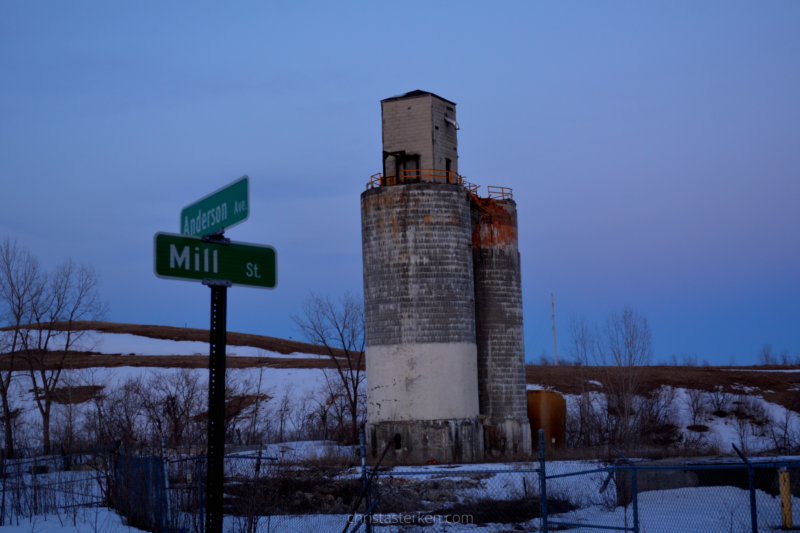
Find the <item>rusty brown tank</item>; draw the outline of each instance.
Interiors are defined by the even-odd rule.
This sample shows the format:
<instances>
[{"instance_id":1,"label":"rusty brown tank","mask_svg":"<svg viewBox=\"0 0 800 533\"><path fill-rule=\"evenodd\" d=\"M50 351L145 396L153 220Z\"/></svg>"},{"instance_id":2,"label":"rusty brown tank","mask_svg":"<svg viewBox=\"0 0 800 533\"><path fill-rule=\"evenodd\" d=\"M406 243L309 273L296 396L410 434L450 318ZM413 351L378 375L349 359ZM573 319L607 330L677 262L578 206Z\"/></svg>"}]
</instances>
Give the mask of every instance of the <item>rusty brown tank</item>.
<instances>
[{"instance_id":1,"label":"rusty brown tank","mask_svg":"<svg viewBox=\"0 0 800 533\"><path fill-rule=\"evenodd\" d=\"M565 444L566 416L566 401L560 393L548 390L528 390L527 395L527 411L530 422L533 443L534 447L538 447L538 435L539 429L544 429L545 442L550 446L561 447Z\"/></svg>"}]
</instances>

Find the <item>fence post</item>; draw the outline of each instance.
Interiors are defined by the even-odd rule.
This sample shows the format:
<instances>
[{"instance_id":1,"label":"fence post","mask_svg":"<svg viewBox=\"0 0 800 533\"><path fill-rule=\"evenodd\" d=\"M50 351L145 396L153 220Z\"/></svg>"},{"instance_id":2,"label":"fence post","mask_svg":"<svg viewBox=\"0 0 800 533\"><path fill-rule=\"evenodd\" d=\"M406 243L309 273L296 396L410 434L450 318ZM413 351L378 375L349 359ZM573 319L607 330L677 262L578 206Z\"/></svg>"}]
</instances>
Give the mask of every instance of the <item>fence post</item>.
<instances>
[{"instance_id":1,"label":"fence post","mask_svg":"<svg viewBox=\"0 0 800 533\"><path fill-rule=\"evenodd\" d=\"M360 453L361 459L362 489L365 493L365 505L367 510L371 510L371 500L368 488L368 484L366 462L366 451L364 429L362 428L359 432ZM372 529L371 516L365 516L365 528L367 533L372 533Z\"/></svg>"},{"instance_id":2,"label":"fence post","mask_svg":"<svg viewBox=\"0 0 800 533\"><path fill-rule=\"evenodd\" d=\"M0 478L2 478L2 501L0 501L0 527L5 526L6 504L6 484L5 465L6 451L3 447L0 451Z\"/></svg>"},{"instance_id":3,"label":"fence post","mask_svg":"<svg viewBox=\"0 0 800 533\"><path fill-rule=\"evenodd\" d=\"M632 511L633 511L634 533L639 533L638 500L638 476L636 468L633 462L618 449L612 445L612 447L623 459L628 465L631 471Z\"/></svg>"},{"instance_id":4,"label":"fence post","mask_svg":"<svg viewBox=\"0 0 800 533\"><path fill-rule=\"evenodd\" d=\"M755 472L753 464L747 459L735 444L731 444L733 448L747 466L748 467L749 481L751 516L751 525L752 533L758 533L757 518L757 509L755 489Z\"/></svg>"},{"instance_id":5,"label":"fence post","mask_svg":"<svg viewBox=\"0 0 800 533\"><path fill-rule=\"evenodd\" d=\"M789 530L793 529L792 505L792 501L790 477L789 470L785 467L781 467L779 470L779 482L781 501L782 528L785 530Z\"/></svg>"},{"instance_id":6,"label":"fence post","mask_svg":"<svg viewBox=\"0 0 800 533\"><path fill-rule=\"evenodd\" d=\"M635 466L631 462L632 484L632 501L633 513L634 529L634 533L639 533L640 529L639 525L638 504L638 476L637 471Z\"/></svg>"},{"instance_id":7,"label":"fence post","mask_svg":"<svg viewBox=\"0 0 800 533\"><path fill-rule=\"evenodd\" d=\"M199 525L200 533L205 533L204 498L204 488L205 486L202 480L203 474L203 468L202 459L198 458L196 462L197 470L197 487L198 503Z\"/></svg>"},{"instance_id":8,"label":"fence post","mask_svg":"<svg viewBox=\"0 0 800 533\"><path fill-rule=\"evenodd\" d=\"M545 458L544 429L539 429L539 444L540 466L539 470L540 482L540 512L541 516L542 532L547 533L548 531L548 519L546 481Z\"/></svg>"},{"instance_id":9,"label":"fence post","mask_svg":"<svg viewBox=\"0 0 800 533\"><path fill-rule=\"evenodd\" d=\"M167 529L172 530L171 511L171 501L169 487L169 466L166 453L166 440L163 436L161 439L161 453L164 481L164 498L166 509L166 515Z\"/></svg>"}]
</instances>

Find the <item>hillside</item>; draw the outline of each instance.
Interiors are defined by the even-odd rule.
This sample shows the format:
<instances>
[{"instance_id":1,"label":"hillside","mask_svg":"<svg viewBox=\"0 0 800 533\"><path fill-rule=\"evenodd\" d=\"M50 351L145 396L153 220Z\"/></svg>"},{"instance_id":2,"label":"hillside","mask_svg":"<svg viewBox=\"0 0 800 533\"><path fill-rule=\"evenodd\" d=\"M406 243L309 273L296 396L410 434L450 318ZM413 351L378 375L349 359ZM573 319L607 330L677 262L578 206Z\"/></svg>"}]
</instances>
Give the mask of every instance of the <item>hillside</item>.
<instances>
[{"instance_id":1,"label":"hillside","mask_svg":"<svg viewBox=\"0 0 800 533\"><path fill-rule=\"evenodd\" d=\"M643 393L665 386L687 389L710 391L717 387L733 394L748 394L761 396L766 401L800 412L800 366L702 367L651 366L646 368L642 382ZM228 358L228 368L252 368L260 366L287 369L314 369L333 368L333 364L324 354L324 348L302 342L252 334L227 332L228 347L252 347L265 351L262 357L237 356ZM75 369L84 368L148 367L161 368L208 368L207 355L172 355L168 353L157 355L126 355L100 350L70 353L68 366ZM602 367L591 367L527 365L526 380L529 386L551 389L567 394L578 394L583 390L600 392L604 374L615 370ZM208 330L165 326L129 324L108 322L78 323L78 329L85 328L111 335L126 335L171 341L208 343ZM8 357L0 355L0 368L7 368Z\"/></svg>"}]
</instances>

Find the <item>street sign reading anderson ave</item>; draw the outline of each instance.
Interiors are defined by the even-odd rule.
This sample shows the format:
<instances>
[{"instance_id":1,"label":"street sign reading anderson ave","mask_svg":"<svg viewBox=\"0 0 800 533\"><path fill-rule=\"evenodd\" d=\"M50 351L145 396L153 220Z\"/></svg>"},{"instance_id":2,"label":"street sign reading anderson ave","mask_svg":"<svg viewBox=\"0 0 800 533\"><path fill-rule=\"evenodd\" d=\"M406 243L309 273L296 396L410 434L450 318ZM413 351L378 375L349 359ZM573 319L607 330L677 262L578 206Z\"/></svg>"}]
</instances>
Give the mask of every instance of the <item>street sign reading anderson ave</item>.
<instances>
[{"instance_id":1,"label":"street sign reading anderson ave","mask_svg":"<svg viewBox=\"0 0 800 533\"><path fill-rule=\"evenodd\" d=\"M154 236L154 268L156 276L161 278L200 282L204 280L215 280L230 281L232 285L258 288L273 289L277 284L277 255L274 247L233 241L228 244L207 242L197 237L159 232Z\"/></svg>"},{"instance_id":2,"label":"street sign reading anderson ave","mask_svg":"<svg viewBox=\"0 0 800 533\"><path fill-rule=\"evenodd\" d=\"M210 234L222 230L226 230L246 220L249 215L249 177L245 175L238 179L182 209L180 217L180 234L197 236Z\"/></svg>"}]
</instances>

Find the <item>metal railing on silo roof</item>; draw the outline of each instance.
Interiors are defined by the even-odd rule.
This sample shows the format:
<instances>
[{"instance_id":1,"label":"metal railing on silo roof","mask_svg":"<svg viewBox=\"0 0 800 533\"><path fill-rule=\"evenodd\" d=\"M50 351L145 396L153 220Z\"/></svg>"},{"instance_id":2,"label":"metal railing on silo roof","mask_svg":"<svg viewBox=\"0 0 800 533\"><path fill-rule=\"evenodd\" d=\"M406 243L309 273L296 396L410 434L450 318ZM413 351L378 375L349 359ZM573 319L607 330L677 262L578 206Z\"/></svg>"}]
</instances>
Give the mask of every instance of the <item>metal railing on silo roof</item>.
<instances>
[{"instance_id":1,"label":"metal railing on silo roof","mask_svg":"<svg viewBox=\"0 0 800 533\"><path fill-rule=\"evenodd\" d=\"M464 186L479 205L483 199L513 199L513 192L511 188L494 186L487 186L487 198L481 198L478 191L480 186L466 181L463 176L451 171L435 169L412 169L408 170L403 170L401 176L402 178L401 183L419 182L435 182L443 179L445 183L456 184ZM370 180L365 187L368 189L384 186L397 185L397 175L392 175L382 176L381 172L370 176Z\"/></svg>"},{"instance_id":2,"label":"metal railing on silo roof","mask_svg":"<svg viewBox=\"0 0 800 533\"><path fill-rule=\"evenodd\" d=\"M505 187L491 186L487 186L488 196L489 200L490 199L513 200L513 193L512 189Z\"/></svg>"},{"instance_id":3,"label":"metal railing on silo roof","mask_svg":"<svg viewBox=\"0 0 800 533\"><path fill-rule=\"evenodd\" d=\"M411 169L409 170L403 170L401 176L401 183L422 182L435 182L443 179L445 183L462 184L462 176L452 171L433 169ZM380 172L371 176L366 188L368 189L383 186L397 184L397 177L393 175L382 176Z\"/></svg>"}]
</instances>

